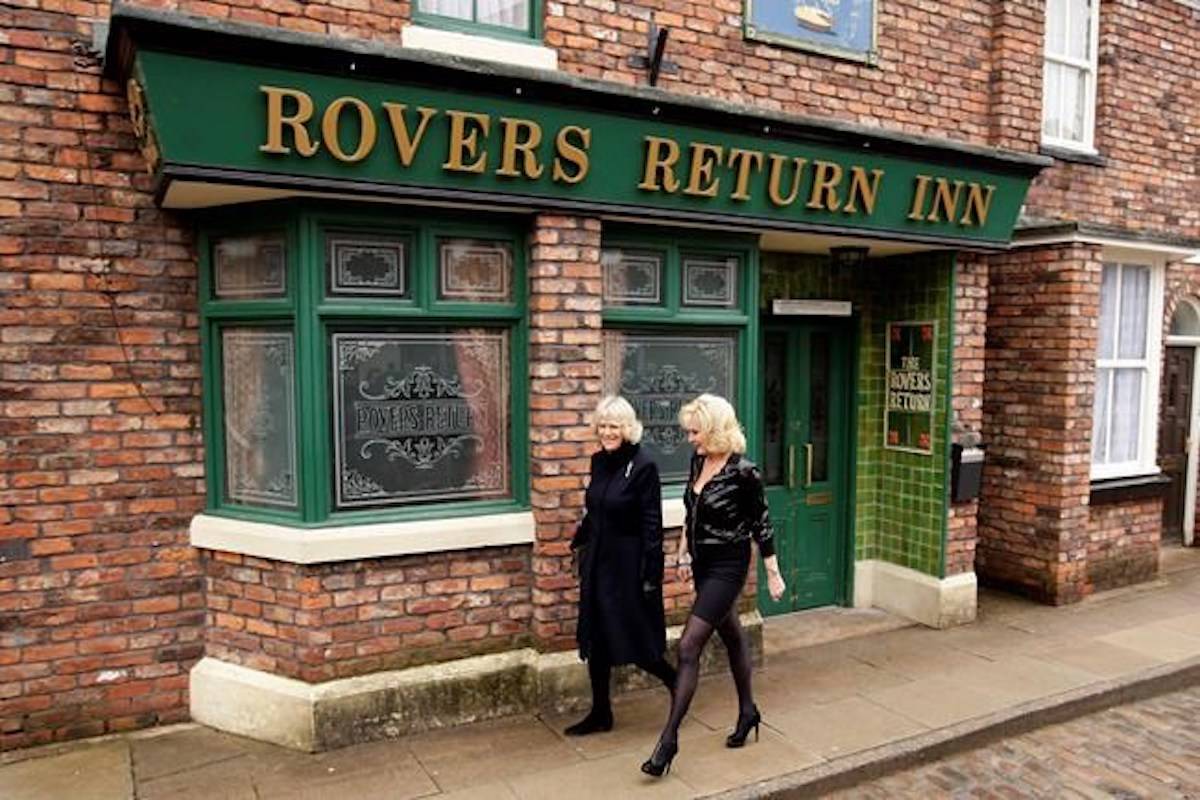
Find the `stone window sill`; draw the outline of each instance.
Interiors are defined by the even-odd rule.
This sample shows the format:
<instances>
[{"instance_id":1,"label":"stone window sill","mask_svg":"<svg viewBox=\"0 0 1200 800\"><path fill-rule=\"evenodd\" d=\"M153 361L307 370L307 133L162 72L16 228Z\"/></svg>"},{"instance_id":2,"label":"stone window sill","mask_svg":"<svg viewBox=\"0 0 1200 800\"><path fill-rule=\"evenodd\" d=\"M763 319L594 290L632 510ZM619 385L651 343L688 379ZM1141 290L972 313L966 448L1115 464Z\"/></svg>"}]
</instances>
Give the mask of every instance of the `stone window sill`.
<instances>
[{"instance_id":1,"label":"stone window sill","mask_svg":"<svg viewBox=\"0 0 1200 800\"><path fill-rule=\"evenodd\" d=\"M401 36L403 47L438 52L453 56L497 62L524 67L551 70L557 69L557 51L536 43L502 39L410 24L403 28Z\"/></svg>"},{"instance_id":2,"label":"stone window sill","mask_svg":"<svg viewBox=\"0 0 1200 800\"><path fill-rule=\"evenodd\" d=\"M1107 160L1098 153L1071 149L1065 147L1050 145L1041 145L1040 153L1060 161L1102 167L1107 166Z\"/></svg>"},{"instance_id":3,"label":"stone window sill","mask_svg":"<svg viewBox=\"0 0 1200 800\"><path fill-rule=\"evenodd\" d=\"M205 514L195 515L190 526L190 541L193 547L236 553L290 563L310 564L510 545L532 544L535 538L535 524L532 512L520 512L417 521L320 528L302 528L270 523L255 522Z\"/></svg>"},{"instance_id":4,"label":"stone window sill","mask_svg":"<svg viewBox=\"0 0 1200 800\"><path fill-rule=\"evenodd\" d=\"M1092 481L1089 502L1091 506L1109 505L1148 499L1162 498L1166 488L1170 483L1170 479L1160 474L1152 475Z\"/></svg>"}]
</instances>

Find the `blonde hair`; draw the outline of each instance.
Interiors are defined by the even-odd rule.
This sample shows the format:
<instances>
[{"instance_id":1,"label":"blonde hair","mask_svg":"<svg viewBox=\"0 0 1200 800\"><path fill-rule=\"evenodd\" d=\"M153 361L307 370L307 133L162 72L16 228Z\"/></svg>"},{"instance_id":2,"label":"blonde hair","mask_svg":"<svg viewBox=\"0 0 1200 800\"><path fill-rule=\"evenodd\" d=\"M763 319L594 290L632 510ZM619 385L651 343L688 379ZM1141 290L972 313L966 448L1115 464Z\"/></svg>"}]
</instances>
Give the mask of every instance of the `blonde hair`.
<instances>
[{"instance_id":1,"label":"blonde hair","mask_svg":"<svg viewBox=\"0 0 1200 800\"><path fill-rule=\"evenodd\" d=\"M593 428L598 433L599 426L605 422L619 425L623 439L633 444L639 443L643 434L643 425L637 418L636 413L631 404L624 397L611 395L601 399L596 408L593 415Z\"/></svg>"},{"instance_id":2,"label":"blonde hair","mask_svg":"<svg viewBox=\"0 0 1200 800\"><path fill-rule=\"evenodd\" d=\"M744 454L747 446L746 439L733 407L724 397L705 393L680 408L679 420L682 425L694 424L699 430L705 449L715 454L732 453Z\"/></svg>"}]
</instances>

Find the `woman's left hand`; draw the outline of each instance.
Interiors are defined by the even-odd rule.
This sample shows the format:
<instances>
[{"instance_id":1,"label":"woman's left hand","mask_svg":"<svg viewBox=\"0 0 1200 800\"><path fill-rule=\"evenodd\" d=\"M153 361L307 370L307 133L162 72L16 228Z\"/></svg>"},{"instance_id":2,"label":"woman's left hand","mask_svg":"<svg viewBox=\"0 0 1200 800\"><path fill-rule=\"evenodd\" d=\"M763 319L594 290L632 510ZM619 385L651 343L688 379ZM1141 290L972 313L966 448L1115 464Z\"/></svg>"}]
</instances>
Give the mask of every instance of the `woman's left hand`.
<instances>
[{"instance_id":1,"label":"woman's left hand","mask_svg":"<svg viewBox=\"0 0 1200 800\"><path fill-rule=\"evenodd\" d=\"M770 596L773 601L779 601L783 596L786 590L786 586L781 574L777 571L767 571L767 577L768 589Z\"/></svg>"}]
</instances>

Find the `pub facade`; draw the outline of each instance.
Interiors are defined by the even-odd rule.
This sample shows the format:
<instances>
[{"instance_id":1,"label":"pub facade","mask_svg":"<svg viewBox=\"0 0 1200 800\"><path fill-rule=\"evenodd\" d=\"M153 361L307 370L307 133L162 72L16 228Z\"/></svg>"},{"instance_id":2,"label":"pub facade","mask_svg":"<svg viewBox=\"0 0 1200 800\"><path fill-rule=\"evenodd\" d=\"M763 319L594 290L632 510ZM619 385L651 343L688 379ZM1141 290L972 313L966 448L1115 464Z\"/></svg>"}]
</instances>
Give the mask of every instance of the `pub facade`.
<instances>
[{"instance_id":1,"label":"pub facade","mask_svg":"<svg viewBox=\"0 0 1200 800\"><path fill-rule=\"evenodd\" d=\"M187 719L309 751L574 701L587 681L572 647L577 589L569 554L594 441L588 414L603 394L621 393L635 405L664 480L669 620L683 622L690 589L671 580L689 451L675 418L682 403L704 391L732 399L764 475L788 594L773 603L752 579L740 609L756 638L766 616L831 605L883 608L935 628L972 621L979 578L1056 603L1156 574L1166 481L1154 458L1163 342L1190 347L1190 256L1198 234L1182 176L1162 190L1141 136L1077 143L1070 74L1103 89L1105 73L1057 50L1056 8L973 3L937 19L917 4L848 3L843 10L764 3L667 6L433 1L357 9L308 4L12 10L5 185L2 473L0 733L7 748ZM1195 172L1168 108L1157 151ZM1040 92L1042 70L1059 77L1053 103ZM1157 331L1165 307L1180 319Z\"/></svg>"}]
</instances>

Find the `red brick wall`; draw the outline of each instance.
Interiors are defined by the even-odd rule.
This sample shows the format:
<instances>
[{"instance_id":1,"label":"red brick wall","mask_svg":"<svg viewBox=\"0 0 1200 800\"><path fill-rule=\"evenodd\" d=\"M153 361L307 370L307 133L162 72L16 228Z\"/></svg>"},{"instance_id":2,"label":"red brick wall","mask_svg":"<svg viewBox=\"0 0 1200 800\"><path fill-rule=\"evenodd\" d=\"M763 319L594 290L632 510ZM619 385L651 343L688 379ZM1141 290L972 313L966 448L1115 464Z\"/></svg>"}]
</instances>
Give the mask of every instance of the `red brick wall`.
<instances>
[{"instance_id":1,"label":"red brick wall","mask_svg":"<svg viewBox=\"0 0 1200 800\"><path fill-rule=\"evenodd\" d=\"M981 579L1055 604L1077 601L1087 593L1087 503L1090 491L1090 443L1101 261L1098 246L1078 245L1021 249L989 258L989 285L983 426L988 452L985 464L976 566Z\"/></svg>"},{"instance_id":2,"label":"red brick wall","mask_svg":"<svg viewBox=\"0 0 1200 800\"><path fill-rule=\"evenodd\" d=\"M954 291L954 324L952 399L954 438L961 442L964 433L982 434L985 351L988 299L988 265L986 259L978 256L962 255L955 266ZM953 503L949 506L945 574L949 576L974 570L979 502L975 500L964 503Z\"/></svg>"},{"instance_id":3,"label":"red brick wall","mask_svg":"<svg viewBox=\"0 0 1200 800\"><path fill-rule=\"evenodd\" d=\"M206 654L221 660L311 683L527 646L532 609L529 547L516 546L391 558L359 560L317 565L296 565L207 550L203 559L208 610L205 631Z\"/></svg>"},{"instance_id":4,"label":"red brick wall","mask_svg":"<svg viewBox=\"0 0 1200 800\"><path fill-rule=\"evenodd\" d=\"M97 63L87 50L91 26L75 16L102 13L89 3L33 7L0 6L0 749L184 719L188 667L201 654L202 582L194 552L187 545L187 520L203 505L195 269L186 228L154 206L116 86L101 82Z\"/></svg>"},{"instance_id":5,"label":"red brick wall","mask_svg":"<svg viewBox=\"0 0 1200 800\"><path fill-rule=\"evenodd\" d=\"M1162 524L1162 500L1158 498L1115 505L1098 505L1090 509L1087 536L1087 571L1088 591L1101 591L1153 579L1158 571L1159 549Z\"/></svg>"},{"instance_id":6,"label":"red brick wall","mask_svg":"<svg viewBox=\"0 0 1200 800\"><path fill-rule=\"evenodd\" d=\"M1195 187L1200 168L1196 143L1191 133L1197 126L1195 64L1191 55L1198 14L1184 3L1156 0L1134 4L1106 3L1101 6L1101 18L1095 144L1104 161L1104 166L1061 162L1037 179L1028 197L1027 212L1033 216L1079 220L1131 230L1150 230L1177 236L1200 237L1200 206L1195 201Z\"/></svg>"}]
</instances>

